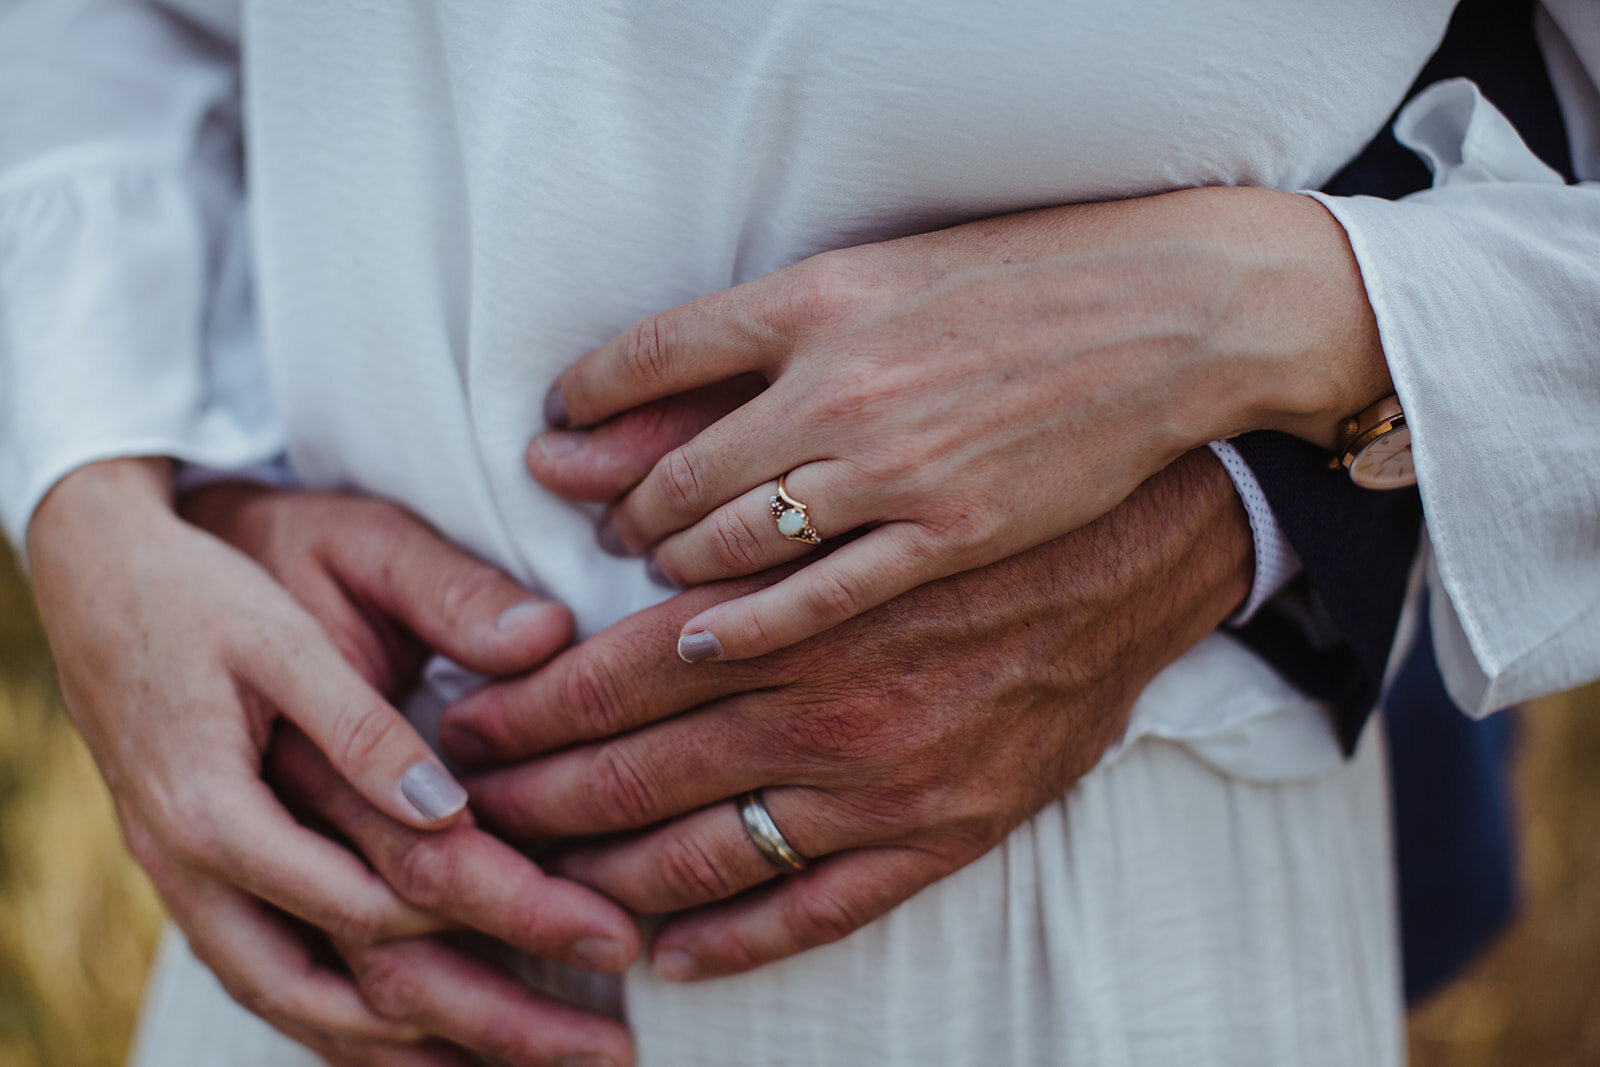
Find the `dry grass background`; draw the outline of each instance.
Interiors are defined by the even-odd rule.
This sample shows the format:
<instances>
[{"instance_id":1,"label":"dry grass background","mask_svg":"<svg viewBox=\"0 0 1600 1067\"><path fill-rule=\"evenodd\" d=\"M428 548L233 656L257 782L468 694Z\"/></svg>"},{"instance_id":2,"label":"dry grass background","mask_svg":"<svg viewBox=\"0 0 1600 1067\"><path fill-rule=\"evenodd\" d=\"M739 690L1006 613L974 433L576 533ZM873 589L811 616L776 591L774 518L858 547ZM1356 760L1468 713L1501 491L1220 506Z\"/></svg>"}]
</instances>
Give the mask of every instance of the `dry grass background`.
<instances>
[{"instance_id":1,"label":"dry grass background","mask_svg":"<svg viewBox=\"0 0 1600 1067\"><path fill-rule=\"evenodd\" d=\"M57 702L48 655L23 584L0 548L0 1064L4 1067L111 1067L122 1062L160 917L160 906L121 846L105 791ZM1414 1067L1600 1067L1600 687L1543 702L1524 719L1519 758L1525 900L1518 926L1462 980L1414 1013L1410 1031Z\"/></svg>"}]
</instances>

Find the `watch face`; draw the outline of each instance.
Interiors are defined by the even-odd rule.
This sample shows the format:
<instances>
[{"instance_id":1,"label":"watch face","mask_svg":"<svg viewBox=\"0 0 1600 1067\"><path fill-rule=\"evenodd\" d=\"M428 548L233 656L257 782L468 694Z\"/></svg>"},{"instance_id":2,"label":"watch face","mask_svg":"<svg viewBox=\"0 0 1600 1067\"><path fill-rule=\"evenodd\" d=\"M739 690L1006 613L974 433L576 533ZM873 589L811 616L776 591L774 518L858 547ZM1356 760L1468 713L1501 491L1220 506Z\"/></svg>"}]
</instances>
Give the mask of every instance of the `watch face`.
<instances>
[{"instance_id":1,"label":"watch face","mask_svg":"<svg viewBox=\"0 0 1600 1067\"><path fill-rule=\"evenodd\" d=\"M1401 426L1374 440L1356 456L1349 469L1352 480L1363 488L1380 489L1392 489L1410 486L1416 483L1410 440L1409 429Z\"/></svg>"}]
</instances>

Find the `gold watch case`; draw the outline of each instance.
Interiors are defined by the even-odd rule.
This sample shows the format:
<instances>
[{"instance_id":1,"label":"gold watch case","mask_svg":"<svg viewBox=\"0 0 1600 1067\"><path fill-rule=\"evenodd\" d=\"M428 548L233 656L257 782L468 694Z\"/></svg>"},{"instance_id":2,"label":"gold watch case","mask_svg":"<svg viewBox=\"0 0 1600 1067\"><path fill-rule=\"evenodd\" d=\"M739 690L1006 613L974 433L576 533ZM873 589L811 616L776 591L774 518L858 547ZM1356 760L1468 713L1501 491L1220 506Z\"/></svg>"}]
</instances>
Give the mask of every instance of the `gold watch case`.
<instances>
[{"instance_id":1,"label":"gold watch case","mask_svg":"<svg viewBox=\"0 0 1600 1067\"><path fill-rule=\"evenodd\" d=\"M1345 468L1355 484L1364 488L1380 490L1405 488L1416 484L1409 430L1397 396L1391 394L1343 422L1334 465Z\"/></svg>"}]
</instances>

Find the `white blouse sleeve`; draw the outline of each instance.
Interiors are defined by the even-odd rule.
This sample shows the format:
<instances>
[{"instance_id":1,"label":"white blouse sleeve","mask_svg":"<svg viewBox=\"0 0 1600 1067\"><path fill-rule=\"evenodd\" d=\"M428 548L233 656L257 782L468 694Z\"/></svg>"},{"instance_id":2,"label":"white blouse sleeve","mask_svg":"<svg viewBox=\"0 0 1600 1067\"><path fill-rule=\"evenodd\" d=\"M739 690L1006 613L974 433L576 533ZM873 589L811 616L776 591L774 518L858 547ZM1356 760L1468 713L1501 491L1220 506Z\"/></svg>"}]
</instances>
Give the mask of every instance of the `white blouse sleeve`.
<instances>
[{"instance_id":1,"label":"white blouse sleeve","mask_svg":"<svg viewBox=\"0 0 1600 1067\"><path fill-rule=\"evenodd\" d=\"M281 450L280 437L255 345L239 145L236 4L220 0L15 0L0 6L0 520L19 549L34 507L57 480L83 463L122 455L166 455L222 468L260 462Z\"/></svg>"},{"instance_id":2,"label":"white blouse sleeve","mask_svg":"<svg viewBox=\"0 0 1600 1067\"><path fill-rule=\"evenodd\" d=\"M1426 159L1435 174L1433 188L1400 201L1319 196L1348 232L1376 317L1397 392L1406 411L1431 548L1434 636L1447 686L1459 705L1477 715L1600 677L1600 183L1569 185L1536 158L1472 82L1457 80L1432 86L1401 111L1396 136ZM1600 178L1600 5L1590 0L1546 0L1539 31L1566 118L1579 178Z\"/></svg>"}]
</instances>

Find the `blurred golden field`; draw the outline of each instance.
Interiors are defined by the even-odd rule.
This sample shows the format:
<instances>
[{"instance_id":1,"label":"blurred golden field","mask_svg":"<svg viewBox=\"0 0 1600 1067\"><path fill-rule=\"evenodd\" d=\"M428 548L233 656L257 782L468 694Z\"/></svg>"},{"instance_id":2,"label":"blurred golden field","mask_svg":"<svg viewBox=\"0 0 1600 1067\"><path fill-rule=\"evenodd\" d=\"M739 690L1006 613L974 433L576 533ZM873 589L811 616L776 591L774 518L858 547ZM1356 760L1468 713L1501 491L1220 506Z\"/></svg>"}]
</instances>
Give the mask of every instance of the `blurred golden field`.
<instances>
[{"instance_id":1,"label":"blurred golden field","mask_svg":"<svg viewBox=\"0 0 1600 1067\"><path fill-rule=\"evenodd\" d=\"M122 848L105 791L56 700L48 655L24 586L0 547L0 1067L107 1067L122 1062L161 915L158 902ZM1524 902L1518 926L1460 982L1414 1013L1411 1030L1412 1062L1419 1067L1600 1067L1600 692L1600 688L1543 702L1524 718L1519 751Z\"/></svg>"}]
</instances>

